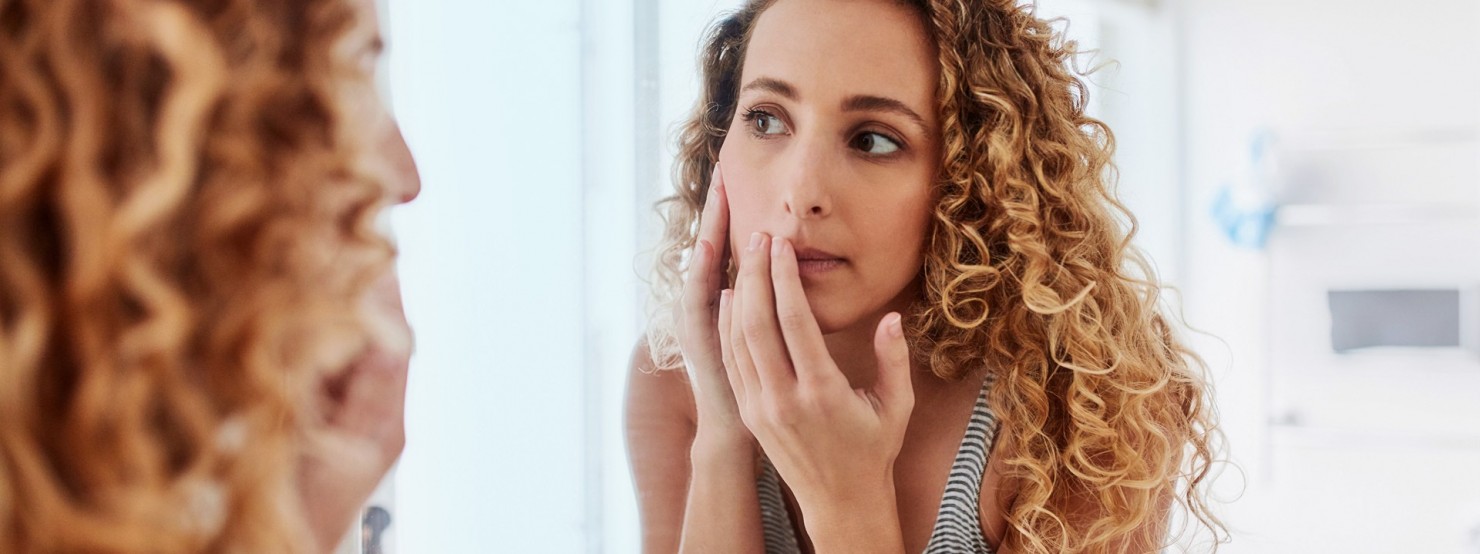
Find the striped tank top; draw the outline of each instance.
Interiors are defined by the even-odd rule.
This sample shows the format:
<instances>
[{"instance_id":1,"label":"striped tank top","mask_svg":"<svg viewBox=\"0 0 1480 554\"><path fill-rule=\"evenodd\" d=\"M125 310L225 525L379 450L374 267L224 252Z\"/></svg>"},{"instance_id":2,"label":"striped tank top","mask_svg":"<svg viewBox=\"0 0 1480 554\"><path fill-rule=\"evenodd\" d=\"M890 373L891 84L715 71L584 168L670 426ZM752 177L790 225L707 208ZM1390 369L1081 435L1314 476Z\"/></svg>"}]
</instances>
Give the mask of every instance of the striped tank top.
<instances>
[{"instance_id":1,"label":"striped tank top","mask_svg":"<svg viewBox=\"0 0 1480 554\"><path fill-rule=\"evenodd\" d=\"M980 524L978 497L990 450L997 431L997 420L987 403L987 394L992 380L988 378L976 402L966 431L951 469L931 536L925 549L925 554L992 554ZM766 554L797 554L801 552L790 512L782 490L779 475L769 460L763 458L757 484Z\"/></svg>"}]
</instances>

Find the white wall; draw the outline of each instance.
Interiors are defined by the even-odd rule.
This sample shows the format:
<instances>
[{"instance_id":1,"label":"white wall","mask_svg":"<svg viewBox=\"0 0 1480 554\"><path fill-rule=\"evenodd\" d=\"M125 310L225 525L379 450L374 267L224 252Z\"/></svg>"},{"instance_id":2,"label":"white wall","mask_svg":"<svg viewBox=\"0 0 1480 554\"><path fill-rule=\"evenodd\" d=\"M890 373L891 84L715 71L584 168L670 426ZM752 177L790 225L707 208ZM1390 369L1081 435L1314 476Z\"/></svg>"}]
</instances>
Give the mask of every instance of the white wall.
<instances>
[{"instance_id":1,"label":"white wall","mask_svg":"<svg viewBox=\"0 0 1480 554\"><path fill-rule=\"evenodd\" d=\"M587 482L583 299L581 7L577 2L438 2L391 0L389 18L390 66L395 108L421 171L425 189L416 203L400 209L393 221L403 250L400 265L408 314L418 336L407 400L408 445L397 474L398 552L573 552L585 549Z\"/></svg>"},{"instance_id":2,"label":"white wall","mask_svg":"<svg viewBox=\"0 0 1480 554\"><path fill-rule=\"evenodd\" d=\"M1317 409L1345 410L1350 432L1272 427L1267 424L1286 377L1305 368L1277 368L1286 353L1270 350L1274 318L1298 317L1319 325L1319 315L1269 302L1303 286L1299 277L1277 279L1308 254L1288 251L1311 230L1277 229L1268 253L1234 248L1216 232L1207 215L1218 185L1247 172L1248 142L1256 129L1270 129L1292 148L1319 148L1330 137L1404 137L1434 129L1475 128L1480 115L1480 4L1470 0L1420 0L1398 3L1375 0L1185 0L1180 3L1183 66L1187 257L1185 286L1190 320L1220 338L1199 340L1220 379L1220 402L1234 457L1247 479L1232 470L1222 484L1230 495L1246 484L1245 496L1228 509L1228 518L1238 532L1229 552L1462 552L1467 526L1480 521L1472 506L1480 501L1480 484L1471 468L1480 466L1480 446L1459 434L1385 433L1372 431L1377 423L1395 419L1384 411L1419 412L1419 419L1444 420L1440 426L1463 427L1470 416L1439 401L1446 389L1475 391L1480 375L1414 376L1401 387L1355 384L1356 375L1337 372L1312 385L1342 390L1319 402ZM1373 248L1351 271L1353 280L1402 285L1371 270L1382 265L1390 231L1327 230L1322 248ZM1459 272L1469 262L1445 261L1479 254L1438 247L1439 241L1415 240L1403 245L1407 259L1425 259L1438 274ZM1434 231L1445 243L1477 227L1460 225ZM1414 167L1410 178L1422 182L1429 167Z\"/></svg>"},{"instance_id":3,"label":"white wall","mask_svg":"<svg viewBox=\"0 0 1480 554\"><path fill-rule=\"evenodd\" d=\"M636 40L642 16L633 0L586 0L582 2L583 54L582 70L584 178L583 258L585 265L584 323L585 327L586 433L587 480L591 483L587 498L586 552L638 552L640 533L623 432L624 395L629 354L640 332L643 270L634 266L635 253L644 246L638 236L645 205L651 203L637 184L640 174L638 153L643 147L639 140L639 49Z\"/></svg>"},{"instance_id":4,"label":"white wall","mask_svg":"<svg viewBox=\"0 0 1480 554\"><path fill-rule=\"evenodd\" d=\"M563 0L556 2L420 2L389 0L390 79L395 107L423 175L423 196L393 219L403 252L400 264L408 314L419 338L408 395L408 448L394 479L397 504L393 533L398 552L634 552L638 546L636 513L622 437L622 402L628 354L639 333L642 290L635 261L639 217L652 194L638 185L638 9L633 0Z\"/></svg>"}]
</instances>

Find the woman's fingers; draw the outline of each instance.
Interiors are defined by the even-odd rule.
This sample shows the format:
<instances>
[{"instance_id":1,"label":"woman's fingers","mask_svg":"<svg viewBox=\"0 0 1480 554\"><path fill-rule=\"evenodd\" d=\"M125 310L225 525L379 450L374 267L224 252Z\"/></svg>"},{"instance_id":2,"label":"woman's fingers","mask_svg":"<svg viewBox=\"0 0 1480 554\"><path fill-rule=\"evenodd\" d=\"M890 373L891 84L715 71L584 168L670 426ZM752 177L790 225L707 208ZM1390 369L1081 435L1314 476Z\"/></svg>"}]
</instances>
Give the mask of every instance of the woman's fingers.
<instances>
[{"instance_id":1,"label":"woman's fingers","mask_svg":"<svg viewBox=\"0 0 1480 554\"><path fill-rule=\"evenodd\" d=\"M689 262L689 267L684 279L684 285L681 302L685 311L690 314L696 314L703 313L709 305L706 293L708 279L706 274L711 261L713 248L703 241L699 241L693 248Z\"/></svg>"},{"instance_id":2,"label":"woman's fingers","mask_svg":"<svg viewBox=\"0 0 1480 554\"><path fill-rule=\"evenodd\" d=\"M722 291L719 309L717 333L721 347L723 364L726 371L726 375L738 405L744 405L746 390L740 376L729 337L729 332L733 319L733 290L727 289Z\"/></svg>"},{"instance_id":3,"label":"woman's fingers","mask_svg":"<svg viewBox=\"0 0 1480 554\"><path fill-rule=\"evenodd\" d=\"M752 234L747 251L743 255L738 280L743 281L747 297L740 315L743 319L742 330L761 387L779 392L787 392L795 384L795 374L777 318L774 293L772 289L769 251L772 238L762 233Z\"/></svg>"},{"instance_id":4,"label":"woman's fingers","mask_svg":"<svg viewBox=\"0 0 1480 554\"><path fill-rule=\"evenodd\" d=\"M875 395L886 410L897 410L907 418L914 405L909 348L902 329L902 318L900 314L891 312L881 320L876 330L874 341L874 348L878 366L878 376L873 390Z\"/></svg>"},{"instance_id":5,"label":"woman's fingers","mask_svg":"<svg viewBox=\"0 0 1480 554\"><path fill-rule=\"evenodd\" d=\"M709 311L710 317L705 323L712 323L724 274L724 264L728 241L728 205L723 189L723 178L719 167L716 163L700 220L700 228L690 269L691 284L695 285L695 295ZM699 253L705 253L703 260L699 259Z\"/></svg>"},{"instance_id":6,"label":"woman's fingers","mask_svg":"<svg viewBox=\"0 0 1480 554\"><path fill-rule=\"evenodd\" d=\"M707 289L715 295L715 300L725 278L725 271L728 259L729 208L721 167L716 164L712 175L704 209L701 217L698 239L710 243L712 253L705 276Z\"/></svg>"},{"instance_id":7,"label":"woman's fingers","mask_svg":"<svg viewBox=\"0 0 1480 554\"><path fill-rule=\"evenodd\" d=\"M737 372L743 393L737 392L737 401L742 393L747 397L760 391L760 385L755 368L743 330L743 315L746 305L753 301L748 296L749 290L745 282L738 282L733 290L730 303L731 320L728 328L721 331L726 334L733 363L731 370Z\"/></svg>"},{"instance_id":8,"label":"woman's fingers","mask_svg":"<svg viewBox=\"0 0 1480 554\"><path fill-rule=\"evenodd\" d=\"M796 378L800 381L822 382L842 376L833 363L806 296L799 274L799 269L794 248L786 238L776 239L770 251L771 263L769 278L774 288L776 317L787 348L796 370Z\"/></svg>"},{"instance_id":9,"label":"woman's fingers","mask_svg":"<svg viewBox=\"0 0 1480 554\"><path fill-rule=\"evenodd\" d=\"M681 313L675 315L675 322L688 340L686 356L713 360L718 355L715 331L719 290L724 279L725 260L724 253L728 250L726 237L728 230L728 205L723 193L722 178L717 165L701 216L699 236L691 255L680 302Z\"/></svg>"}]
</instances>

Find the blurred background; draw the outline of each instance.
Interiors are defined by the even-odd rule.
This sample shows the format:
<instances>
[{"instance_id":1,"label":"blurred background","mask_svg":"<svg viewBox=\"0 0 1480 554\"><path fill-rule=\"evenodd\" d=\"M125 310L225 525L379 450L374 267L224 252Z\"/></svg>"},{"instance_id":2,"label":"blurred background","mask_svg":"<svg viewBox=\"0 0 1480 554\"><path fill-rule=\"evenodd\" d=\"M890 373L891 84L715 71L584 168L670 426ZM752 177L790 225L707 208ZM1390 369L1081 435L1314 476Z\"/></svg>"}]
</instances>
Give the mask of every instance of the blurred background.
<instances>
[{"instance_id":1,"label":"blurred background","mask_svg":"<svg viewBox=\"0 0 1480 554\"><path fill-rule=\"evenodd\" d=\"M1190 335L1215 377L1231 463L1221 468L1216 497L1235 538L1224 552L1480 553L1480 0L1041 0L1040 14L1069 18L1060 28L1090 50L1093 111L1117 132L1121 195L1140 220L1139 242L1175 291L1168 297L1198 332ZM652 204L668 190L673 131L696 97L695 51L709 21L738 2L705 0L381 1L390 47L385 83L424 178L423 196L394 216L408 314L419 335L408 399L409 447L376 501L391 514L381 542L384 553L638 552L638 526L621 431L622 398L629 355L642 330L647 256L658 229Z\"/></svg>"}]
</instances>

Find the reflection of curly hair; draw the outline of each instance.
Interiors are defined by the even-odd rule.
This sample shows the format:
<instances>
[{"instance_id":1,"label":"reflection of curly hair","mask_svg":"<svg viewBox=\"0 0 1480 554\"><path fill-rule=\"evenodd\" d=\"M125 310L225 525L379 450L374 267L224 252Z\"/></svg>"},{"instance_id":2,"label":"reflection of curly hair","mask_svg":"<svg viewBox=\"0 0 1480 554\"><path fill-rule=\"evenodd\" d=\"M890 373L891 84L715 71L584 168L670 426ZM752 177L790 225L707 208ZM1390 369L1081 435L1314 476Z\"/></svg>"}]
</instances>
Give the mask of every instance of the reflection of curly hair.
<instances>
[{"instance_id":1,"label":"reflection of curly hair","mask_svg":"<svg viewBox=\"0 0 1480 554\"><path fill-rule=\"evenodd\" d=\"M300 441L312 435L316 378L344 367L367 339L358 311L361 293L390 261L390 245L374 231L374 219L385 198L382 179L363 167L350 112L372 87L369 74L343 49L350 32L366 22L346 0L47 0L0 2L0 484L0 552L298 552L310 543L293 485Z\"/></svg>"},{"instance_id":2,"label":"reflection of curly hair","mask_svg":"<svg viewBox=\"0 0 1480 554\"><path fill-rule=\"evenodd\" d=\"M914 351L940 378L957 379L986 370L996 379L989 398L1003 424L1003 436L1012 447L1005 465L1017 496L1007 515L1021 549L1028 552L1104 551L1141 528L1167 529L1155 514L1173 498L1215 533L1223 529L1204 499L1217 431L1215 415L1200 361L1180 340L1159 309L1160 290L1141 254L1130 243L1135 221L1112 194L1114 140L1108 127L1085 114L1087 89L1070 68L1076 45L1057 38L1050 25L1013 0L912 0L936 42L940 64L938 107L943 128L942 159L918 305L908 323ZM667 315L679 289L683 253L692 247L710 175L735 111L745 47L754 22L770 1L756 0L714 25L701 54L702 98L680 134L675 195L664 199L666 230L655 259L653 320L648 339L657 368L674 368L682 363ZM1117 213L1133 222L1129 234L1117 223Z\"/></svg>"}]
</instances>

